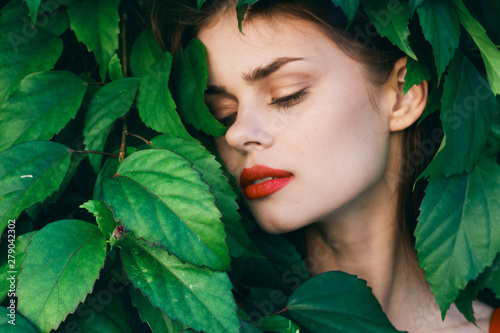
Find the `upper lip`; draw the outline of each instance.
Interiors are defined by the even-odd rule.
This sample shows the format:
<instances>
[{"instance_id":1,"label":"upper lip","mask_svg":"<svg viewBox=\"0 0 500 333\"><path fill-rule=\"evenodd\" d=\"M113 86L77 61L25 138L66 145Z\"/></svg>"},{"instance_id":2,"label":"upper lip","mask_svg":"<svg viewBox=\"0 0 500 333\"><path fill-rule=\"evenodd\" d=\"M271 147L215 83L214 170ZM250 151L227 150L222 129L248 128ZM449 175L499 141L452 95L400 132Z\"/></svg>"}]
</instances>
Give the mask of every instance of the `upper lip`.
<instances>
[{"instance_id":1,"label":"upper lip","mask_svg":"<svg viewBox=\"0 0 500 333\"><path fill-rule=\"evenodd\" d=\"M276 169L261 165L256 165L250 168L245 168L242 170L240 180L243 187L246 187L252 184L255 180L264 178L269 177L275 177L279 178L292 176L293 174L289 172L284 170Z\"/></svg>"}]
</instances>

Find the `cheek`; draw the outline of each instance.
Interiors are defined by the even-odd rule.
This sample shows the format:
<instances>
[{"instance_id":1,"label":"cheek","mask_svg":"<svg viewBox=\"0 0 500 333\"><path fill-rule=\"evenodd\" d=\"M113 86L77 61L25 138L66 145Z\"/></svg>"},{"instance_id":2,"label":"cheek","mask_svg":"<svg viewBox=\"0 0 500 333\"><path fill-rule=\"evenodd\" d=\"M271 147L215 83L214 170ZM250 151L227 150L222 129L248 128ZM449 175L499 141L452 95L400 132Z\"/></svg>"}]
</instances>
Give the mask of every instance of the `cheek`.
<instances>
[{"instance_id":1,"label":"cheek","mask_svg":"<svg viewBox=\"0 0 500 333\"><path fill-rule=\"evenodd\" d=\"M219 138L215 138L214 141L216 149L219 155L224 162L225 166L228 171L233 177L237 178L237 168L238 166L236 158L237 158L235 150L229 146L224 136Z\"/></svg>"}]
</instances>

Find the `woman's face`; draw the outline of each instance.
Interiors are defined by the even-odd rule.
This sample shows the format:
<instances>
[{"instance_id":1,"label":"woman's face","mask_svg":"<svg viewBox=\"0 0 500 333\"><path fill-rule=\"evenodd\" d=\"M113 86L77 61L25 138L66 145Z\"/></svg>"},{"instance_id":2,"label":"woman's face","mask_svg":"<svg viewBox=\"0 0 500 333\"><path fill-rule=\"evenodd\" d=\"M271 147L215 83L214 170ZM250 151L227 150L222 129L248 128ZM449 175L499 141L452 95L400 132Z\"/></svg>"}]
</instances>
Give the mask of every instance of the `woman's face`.
<instances>
[{"instance_id":1,"label":"woman's face","mask_svg":"<svg viewBox=\"0 0 500 333\"><path fill-rule=\"evenodd\" d=\"M389 120L383 98L383 88L370 88L363 65L347 56L312 23L280 17L271 19L255 18L243 27L244 35L239 32L235 16L231 11L200 31L198 36L207 48L209 74L206 101L216 118L231 125L225 136L216 139L216 146L229 171L235 178L249 207L264 230L275 233L291 231L318 221L326 222L366 207L389 191L385 177L389 150Z\"/></svg>"}]
</instances>

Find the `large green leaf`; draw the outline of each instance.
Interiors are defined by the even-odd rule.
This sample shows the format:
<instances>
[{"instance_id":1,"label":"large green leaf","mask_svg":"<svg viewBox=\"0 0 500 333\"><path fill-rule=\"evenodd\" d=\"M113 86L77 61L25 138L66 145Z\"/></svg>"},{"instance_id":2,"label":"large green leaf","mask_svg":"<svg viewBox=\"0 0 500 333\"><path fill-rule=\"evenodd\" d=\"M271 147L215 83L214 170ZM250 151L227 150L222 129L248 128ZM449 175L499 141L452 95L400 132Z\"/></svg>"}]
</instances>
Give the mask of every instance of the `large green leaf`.
<instances>
[{"instance_id":1,"label":"large green leaf","mask_svg":"<svg viewBox=\"0 0 500 333\"><path fill-rule=\"evenodd\" d=\"M455 7L447 0L434 0L432 1L425 1L417 10L421 26L425 37L433 47L435 62L439 79L445 70L447 66L453 57L455 51L459 44L460 32L460 25Z\"/></svg>"},{"instance_id":2,"label":"large green leaf","mask_svg":"<svg viewBox=\"0 0 500 333\"><path fill-rule=\"evenodd\" d=\"M33 240L27 248L27 255L22 265L22 269L19 279L17 295L19 303L18 311L31 321L40 331L47 332L58 327L68 314L74 312L80 302L84 301L87 294L91 292L100 270L103 266L106 254L106 241L98 227L89 223L78 220L61 220L47 225L32 237Z\"/></svg>"},{"instance_id":3,"label":"large green leaf","mask_svg":"<svg viewBox=\"0 0 500 333\"><path fill-rule=\"evenodd\" d=\"M152 65L146 69L146 73L141 78L137 104L141 120L149 127L161 133L166 133L181 137L190 138L191 136L187 133L181 120L175 109L176 107L168 88L168 84L172 63L172 57L169 53L165 53L164 59Z\"/></svg>"},{"instance_id":4,"label":"large green leaf","mask_svg":"<svg viewBox=\"0 0 500 333\"><path fill-rule=\"evenodd\" d=\"M93 51L97 62L100 67L100 74L102 81L105 81L109 63L115 52L118 47L119 23L120 18L118 11L120 0L81 0L83 1L74 2L68 5L68 12L71 28L75 33L78 40L86 45L89 51Z\"/></svg>"},{"instance_id":5,"label":"large green leaf","mask_svg":"<svg viewBox=\"0 0 500 333\"><path fill-rule=\"evenodd\" d=\"M125 115L130 108L134 100L138 88L139 82L139 78L124 78L113 81L101 88L93 97L89 105L85 120L85 127L83 132L85 145L87 150L103 151L108 135L116 120ZM96 172L100 170L103 155L97 154L89 156L90 162Z\"/></svg>"},{"instance_id":6,"label":"large green leaf","mask_svg":"<svg viewBox=\"0 0 500 333\"><path fill-rule=\"evenodd\" d=\"M201 130L212 136L219 137L225 135L226 129L221 123L217 121L204 102L204 94L207 87L208 70L206 60L206 49L200 40L196 39L192 39L186 49L181 52L175 59L175 67L177 71L177 101L179 111L187 123L192 124L196 129Z\"/></svg>"},{"instance_id":7,"label":"large green leaf","mask_svg":"<svg viewBox=\"0 0 500 333\"><path fill-rule=\"evenodd\" d=\"M155 40L153 33L149 30L145 30L137 37L133 44L131 53L130 58L130 65L133 76L140 77L147 73L147 68L155 63L159 62L163 59L164 55L161 49Z\"/></svg>"},{"instance_id":8,"label":"large green leaf","mask_svg":"<svg viewBox=\"0 0 500 333\"><path fill-rule=\"evenodd\" d=\"M230 259L228 254L229 250L224 240L226 236L223 225L220 220L221 215L215 204L215 198L207 184L201 180L201 174L193 168L191 162L174 152L161 149L150 149L134 153L123 161L114 177L108 177L103 180L103 192L106 203L113 211L117 219L123 221L127 231L133 231L137 237L164 247L184 261L189 261L199 266L205 265L214 269L228 269Z\"/></svg>"},{"instance_id":9,"label":"large green leaf","mask_svg":"<svg viewBox=\"0 0 500 333\"><path fill-rule=\"evenodd\" d=\"M110 239L111 235L112 235L114 230L118 225L114 218L112 211L106 206L104 202L94 200L90 200L79 207L84 208L94 215L99 228L103 234L107 238L105 239Z\"/></svg>"},{"instance_id":10,"label":"large green leaf","mask_svg":"<svg viewBox=\"0 0 500 333\"><path fill-rule=\"evenodd\" d=\"M315 332L331 333L336 332L342 333L347 332L398 332L392 325L384 313L382 308L365 281L343 272L337 271L332 271L315 276L307 281L292 294L288 302L287 309L295 320L306 328Z\"/></svg>"},{"instance_id":11,"label":"large green leaf","mask_svg":"<svg viewBox=\"0 0 500 333\"><path fill-rule=\"evenodd\" d=\"M2 232L7 225L8 220L17 218L22 211L27 208L38 202L42 202L55 191L58 190L68 171L71 157L70 150L66 147L57 143L46 141L33 141L22 143L0 153L0 229Z\"/></svg>"},{"instance_id":12,"label":"large green leaf","mask_svg":"<svg viewBox=\"0 0 500 333\"><path fill-rule=\"evenodd\" d=\"M231 292L232 286L225 272L215 272L205 267L201 268L189 263L183 263L176 257L165 250L156 246L149 246L146 242L137 240L129 233L121 244L121 256L125 270L135 287L140 289L144 295L150 299L154 306L160 308L173 320L178 320L196 330L202 330L206 332L239 332L239 323L236 313L236 305Z\"/></svg>"},{"instance_id":13,"label":"large green leaf","mask_svg":"<svg viewBox=\"0 0 500 333\"><path fill-rule=\"evenodd\" d=\"M0 307L0 330L4 333L38 333L37 329L25 318L18 313L16 313L15 309L9 309L5 307Z\"/></svg>"},{"instance_id":14,"label":"large green leaf","mask_svg":"<svg viewBox=\"0 0 500 333\"><path fill-rule=\"evenodd\" d=\"M500 226L498 222L500 218L500 167L489 159L481 157L475 168L469 173L463 173L451 177L431 178L421 208L421 212L415 233L416 239L416 247L420 265L425 271L426 279L429 283L444 316L451 303L455 301L459 293L471 279L475 279L485 268L491 265L496 255L500 250Z\"/></svg>"},{"instance_id":15,"label":"large green leaf","mask_svg":"<svg viewBox=\"0 0 500 333\"><path fill-rule=\"evenodd\" d=\"M62 53L63 46L62 42L58 37L42 29L36 29L36 39L32 30L26 34L21 33L22 27L7 25L0 30L0 104L19 86L22 79L27 75L35 72L51 70Z\"/></svg>"},{"instance_id":16,"label":"large green leaf","mask_svg":"<svg viewBox=\"0 0 500 333\"><path fill-rule=\"evenodd\" d=\"M200 172L202 178L210 187L210 189L217 199L216 204L222 215L222 221L226 228L228 235L226 240L230 249L232 257L247 256L253 256L257 255L251 243L251 241L240 222L240 216L238 212L237 196L228 183L228 179L222 173L221 166L209 152L202 146L196 142L167 135L162 135L151 140L151 146L166 149L173 151L193 163L193 168Z\"/></svg>"},{"instance_id":17,"label":"large green leaf","mask_svg":"<svg viewBox=\"0 0 500 333\"><path fill-rule=\"evenodd\" d=\"M10 257L6 255L1 261L3 263L0 267L0 302L2 302L7 295L12 292L10 288L10 281L6 279L12 275L12 274L16 275L15 283L17 286L17 277L20 270L21 264L24 259L26 255L25 249L31 241L30 237L36 232L34 231L21 235L16 235L14 243L15 247L14 248L15 253L12 253Z\"/></svg>"},{"instance_id":18,"label":"large green leaf","mask_svg":"<svg viewBox=\"0 0 500 333\"><path fill-rule=\"evenodd\" d=\"M487 286L487 287L491 289L494 294L496 298L500 300L500 270L497 266L496 269L496 270L491 278L492 279L488 281Z\"/></svg>"},{"instance_id":19,"label":"large green leaf","mask_svg":"<svg viewBox=\"0 0 500 333\"><path fill-rule=\"evenodd\" d=\"M381 37L387 37L393 44L397 46L409 56L414 59L417 60L416 56L411 49L409 44L408 37L410 33L408 26L410 15L410 9L408 3L401 0L381 0L377 1L369 0L362 0L363 10L374 25Z\"/></svg>"},{"instance_id":20,"label":"large green leaf","mask_svg":"<svg viewBox=\"0 0 500 333\"><path fill-rule=\"evenodd\" d=\"M480 50L486 69L488 80L492 90L496 95L500 94L500 51L487 35L486 32L479 22L473 18L461 0L454 0L454 3L457 9L459 19L461 23L473 39Z\"/></svg>"},{"instance_id":21,"label":"large green leaf","mask_svg":"<svg viewBox=\"0 0 500 333\"><path fill-rule=\"evenodd\" d=\"M138 310L140 316L143 321L147 322L153 332L179 333L183 330L188 328L187 326L178 321L172 321L160 308L156 308L147 297L146 297L138 290L131 288L130 293L131 293L132 301L134 305Z\"/></svg>"},{"instance_id":22,"label":"large green leaf","mask_svg":"<svg viewBox=\"0 0 500 333\"><path fill-rule=\"evenodd\" d=\"M9 97L0 110L0 125L3 129L0 133L0 152L18 143L33 140L49 140L63 128L69 121L75 117L87 88L82 79L70 72L62 71L51 71L31 74L21 81L19 90Z\"/></svg>"},{"instance_id":23,"label":"large green leaf","mask_svg":"<svg viewBox=\"0 0 500 333\"><path fill-rule=\"evenodd\" d=\"M442 99L441 119L446 137L439 151L422 175L434 177L443 175L447 176L471 170L485 147L493 113L497 112L497 103L487 83L469 60L458 52L452 61L445 79L444 88Z\"/></svg>"}]
</instances>

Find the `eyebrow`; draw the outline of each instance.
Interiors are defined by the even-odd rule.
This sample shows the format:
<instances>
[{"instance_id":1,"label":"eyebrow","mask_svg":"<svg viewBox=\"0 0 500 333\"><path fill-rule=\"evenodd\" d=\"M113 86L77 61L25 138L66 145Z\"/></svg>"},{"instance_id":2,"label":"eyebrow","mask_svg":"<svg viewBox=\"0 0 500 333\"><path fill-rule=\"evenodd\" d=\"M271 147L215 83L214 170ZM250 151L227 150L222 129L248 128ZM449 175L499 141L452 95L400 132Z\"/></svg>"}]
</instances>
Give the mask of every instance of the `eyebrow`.
<instances>
[{"instance_id":1,"label":"eyebrow","mask_svg":"<svg viewBox=\"0 0 500 333\"><path fill-rule=\"evenodd\" d=\"M288 63L296 61L303 60L303 58L297 58L281 57L276 59L267 65L263 67L257 67L252 73L243 74L243 79L249 83L253 83L261 80L269 76L278 70L283 66Z\"/></svg>"},{"instance_id":2,"label":"eyebrow","mask_svg":"<svg viewBox=\"0 0 500 333\"><path fill-rule=\"evenodd\" d=\"M254 83L263 79L269 76L278 70L286 64L291 62L303 60L305 59L303 58L279 57L264 67L260 66L256 68L250 73L246 73L242 76L244 80L250 83ZM226 93L225 87L212 85L208 86L205 92L205 95L209 95L222 94Z\"/></svg>"}]
</instances>

